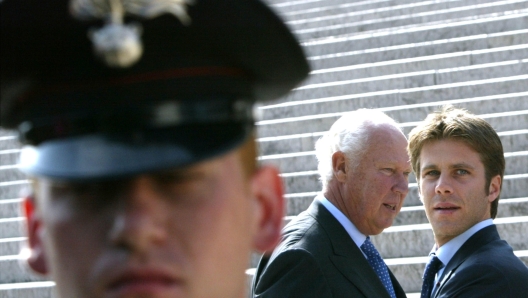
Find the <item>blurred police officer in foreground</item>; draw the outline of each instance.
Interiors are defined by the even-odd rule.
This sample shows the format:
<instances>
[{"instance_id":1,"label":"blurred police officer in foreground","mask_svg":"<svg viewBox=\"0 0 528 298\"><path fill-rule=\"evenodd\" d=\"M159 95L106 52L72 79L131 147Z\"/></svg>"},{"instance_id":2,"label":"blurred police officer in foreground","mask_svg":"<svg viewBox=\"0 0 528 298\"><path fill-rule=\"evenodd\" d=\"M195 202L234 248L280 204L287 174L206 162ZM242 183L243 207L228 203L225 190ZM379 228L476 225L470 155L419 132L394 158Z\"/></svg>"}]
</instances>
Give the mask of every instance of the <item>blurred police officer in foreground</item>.
<instances>
[{"instance_id":1,"label":"blurred police officer in foreground","mask_svg":"<svg viewBox=\"0 0 528 298\"><path fill-rule=\"evenodd\" d=\"M284 95L307 75L308 67L301 49L287 28L267 7L257 0L5 0L0 4L1 24L1 127L18 130L23 147L20 168L33 179L34 196L25 200L30 255L27 263L35 271L54 279L59 297L240 297L244 296L250 252L271 250L279 239L283 209L282 186L277 171L269 167L256 167L253 109L253 101L272 99Z\"/></svg>"}]
</instances>

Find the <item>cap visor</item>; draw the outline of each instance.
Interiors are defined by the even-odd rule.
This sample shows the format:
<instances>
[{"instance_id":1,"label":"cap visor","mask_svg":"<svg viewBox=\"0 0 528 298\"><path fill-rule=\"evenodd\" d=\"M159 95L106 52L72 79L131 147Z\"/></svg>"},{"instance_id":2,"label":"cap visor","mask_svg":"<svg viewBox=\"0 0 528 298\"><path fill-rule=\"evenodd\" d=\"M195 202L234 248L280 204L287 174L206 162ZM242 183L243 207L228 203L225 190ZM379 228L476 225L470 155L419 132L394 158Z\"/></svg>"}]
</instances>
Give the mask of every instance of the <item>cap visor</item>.
<instances>
[{"instance_id":1,"label":"cap visor","mask_svg":"<svg viewBox=\"0 0 528 298\"><path fill-rule=\"evenodd\" d=\"M235 148L243 142L252 130L247 124L237 123L220 123L222 124L190 125L141 133L131 133L126 136L96 134L64 139L58 139L42 143L38 147L28 146L24 147L21 154L20 163L21 170L30 175L69 180L92 180L117 178L187 166L200 161L220 155Z\"/></svg>"}]
</instances>

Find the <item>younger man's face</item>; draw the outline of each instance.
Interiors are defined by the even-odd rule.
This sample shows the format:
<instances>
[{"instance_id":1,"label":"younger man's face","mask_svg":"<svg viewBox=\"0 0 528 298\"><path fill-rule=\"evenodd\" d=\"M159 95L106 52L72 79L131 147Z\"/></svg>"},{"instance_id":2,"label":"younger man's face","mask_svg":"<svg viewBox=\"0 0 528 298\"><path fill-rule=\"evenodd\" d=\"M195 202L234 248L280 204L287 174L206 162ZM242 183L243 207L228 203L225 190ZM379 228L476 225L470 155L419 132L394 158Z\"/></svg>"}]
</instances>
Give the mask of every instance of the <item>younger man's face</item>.
<instances>
[{"instance_id":1,"label":"younger man's face","mask_svg":"<svg viewBox=\"0 0 528 298\"><path fill-rule=\"evenodd\" d=\"M262 168L250 177L244 173L238 150L225 155L182 169L138 176L125 180L77 183L39 179L37 185L36 207L26 202L30 247L33 252L28 264L39 273L48 274L57 284L56 288L61 297L106 297L110 298L141 297L158 298L167 297L241 297L245 294L246 271L251 250L270 250L279 238L283 210L281 180L273 168Z\"/></svg>"},{"instance_id":2,"label":"younger man's face","mask_svg":"<svg viewBox=\"0 0 528 298\"><path fill-rule=\"evenodd\" d=\"M490 211L491 202L497 198L500 192L501 179L498 175L492 178L490 185L486 185L485 170L479 154L462 141L447 139L446 140L432 141L425 143L420 153L420 177L418 177L421 197L424 204L426 214L432 226L436 242L440 246L469 229L474 225L486 219L491 218Z\"/></svg>"}]
</instances>

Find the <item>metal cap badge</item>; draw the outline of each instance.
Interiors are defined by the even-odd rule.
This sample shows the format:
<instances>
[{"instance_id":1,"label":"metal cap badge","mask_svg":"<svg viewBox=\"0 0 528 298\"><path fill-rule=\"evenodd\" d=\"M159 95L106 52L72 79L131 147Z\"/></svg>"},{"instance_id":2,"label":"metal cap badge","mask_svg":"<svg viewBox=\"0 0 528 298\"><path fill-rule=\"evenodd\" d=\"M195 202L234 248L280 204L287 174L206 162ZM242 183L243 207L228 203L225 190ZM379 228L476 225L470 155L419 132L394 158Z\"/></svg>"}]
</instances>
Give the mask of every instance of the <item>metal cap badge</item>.
<instances>
[{"instance_id":1,"label":"metal cap badge","mask_svg":"<svg viewBox=\"0 0 528 298\"><path fill-rule=\"evenodd\" d=\"M193 0L158 0L154 1L140 0L71 0L70 5L71 14L76 18L83 20L90 19L103 19L106 24L102 28L89 30L88 36L92 40L95 54L105 63L110 67L123 68L129 67L136 63L141 57L143 52L143 45L140 38L142 31L141 25L136 23L128 24L124 24L124 17L126 13L131 14L145 18L153 18L165 13L170 13L177 17L184 25L190 24L191 20L187 13L187 5L193 3Z\"/></svg>"}]
</instances>

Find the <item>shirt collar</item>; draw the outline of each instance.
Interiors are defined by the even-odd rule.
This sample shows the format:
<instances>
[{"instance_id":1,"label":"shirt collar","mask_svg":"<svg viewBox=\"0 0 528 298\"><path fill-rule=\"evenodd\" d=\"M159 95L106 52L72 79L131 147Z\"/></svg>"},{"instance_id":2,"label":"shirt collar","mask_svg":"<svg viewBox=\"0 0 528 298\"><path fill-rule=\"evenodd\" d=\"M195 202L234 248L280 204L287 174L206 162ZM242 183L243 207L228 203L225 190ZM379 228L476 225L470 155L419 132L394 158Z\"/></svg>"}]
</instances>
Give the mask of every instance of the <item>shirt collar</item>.
<instances>
[{"instance_id":1,"label":"shirt collar","mask_svg":"<svg viewBox=\"0 0 528 298\"><path fill-rule=\"evenodd\" d=\"M338 221L343 227L352 239L357 246L360 247L366 239L367 236L362 234L348 218L335 206L327 199L322 195L318 195L316 198Z\"/></svg>"},{"instance_id":2,"label":"shirt collar","mask_svg":"<svg viewBox=\"0 0 528 298\"><path fill-rule=\"evenodd\" d=\"M437 257L441 260L445 267L447 265L454 255L467 240L473 235L480 230L484 228L493 224L493 219L487 219L476 224L461 234L454 238L449 241L436 250L436 244L431 252L431 253L435 253Z\"/></svg>"}]
</instances>

